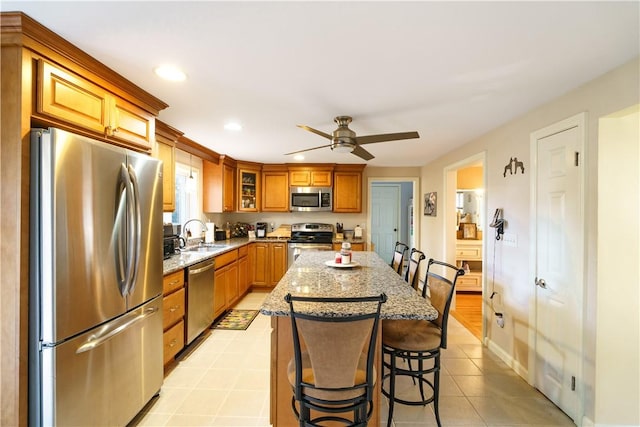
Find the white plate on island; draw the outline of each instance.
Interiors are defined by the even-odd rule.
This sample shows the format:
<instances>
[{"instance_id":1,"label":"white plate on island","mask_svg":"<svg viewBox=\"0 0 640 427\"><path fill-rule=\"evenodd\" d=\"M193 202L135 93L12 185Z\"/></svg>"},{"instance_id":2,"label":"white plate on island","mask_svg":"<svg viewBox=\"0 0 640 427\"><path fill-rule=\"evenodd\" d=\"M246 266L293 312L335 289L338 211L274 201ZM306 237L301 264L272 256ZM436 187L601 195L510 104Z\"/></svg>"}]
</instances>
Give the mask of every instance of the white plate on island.
<instances>
[{"instance_id":1,"label":"white plate on island","mask_svg":"<svg viewBox=\"0 0 640 427\"><path fill-rule=\"evenodd\" d=\"M330 261L325 261L325 265L332 267L339 268L351 268L356 267L360 265L358 262L354 261L348 264L336 263L332 260L328 260Z\"/></svg>"}]
</instances>

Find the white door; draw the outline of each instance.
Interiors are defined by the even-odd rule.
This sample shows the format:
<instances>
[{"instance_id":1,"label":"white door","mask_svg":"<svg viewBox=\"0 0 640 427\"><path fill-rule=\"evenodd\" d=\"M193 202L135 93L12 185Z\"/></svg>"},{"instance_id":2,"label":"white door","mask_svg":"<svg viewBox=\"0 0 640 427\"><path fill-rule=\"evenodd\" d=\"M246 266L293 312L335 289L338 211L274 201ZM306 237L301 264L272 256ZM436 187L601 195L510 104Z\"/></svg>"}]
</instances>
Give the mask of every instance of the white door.
<instances>
[{"instance_id":1,"label":"white door","mask_svg":"<svg viewBox=\"0 0 640 427\"><path fill-rule=\"evenodd\" d=\"M400 185L386 184L382 185L374 184L371 187L371 240L375 247L375 251L382 259L391 261L396 241L398 240L400 227Z\"/></svg>"},{"instance_id":2,"label":"white door","mask_svg":"<svg viewBox=\"0 0 640 427\"><path fill-rule=\"evenodd\" d=\"M533 243L535 247L534 285L536 290L535 350L535 386L575 421L580 411L580 372L582 324L584 233L582 215L582 169L583 125L578 116L573 120L532 134L532 156L537 167L535 172L535 200L532 205L534 210L535 231Z\"/></svg>"}]
</instances>

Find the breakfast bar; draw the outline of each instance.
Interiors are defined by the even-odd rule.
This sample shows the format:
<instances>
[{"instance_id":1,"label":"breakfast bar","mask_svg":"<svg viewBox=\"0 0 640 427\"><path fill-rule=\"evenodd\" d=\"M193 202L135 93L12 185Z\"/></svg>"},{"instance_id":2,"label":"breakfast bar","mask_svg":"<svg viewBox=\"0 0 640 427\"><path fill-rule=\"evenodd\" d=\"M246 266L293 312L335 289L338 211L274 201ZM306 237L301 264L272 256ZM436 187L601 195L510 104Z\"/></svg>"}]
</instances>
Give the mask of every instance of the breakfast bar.
<instances>
[{"instance_id":1,"label":"breakfast bar","mask_svg":"<svg viewBox=\"0 0 640 427\"><path fill-rule=\"evenodd\" d=\"M348 297L373 296L385 293L388 298L381 308L381 319L415 319L434 320L438 314L435 308L412 288L381 258L374 252L354 252L352 263L348 265L334 264L333 253L328 251L307 251L300 255L267 298L260 310L262 314L272 316L271 361L271 424L280 427L293 427L298 425L291 408L292 391L287 378L287 365L293 354L292 336L288 305L284 299L286 294L320 297ZM380 377L376 384L377 391L374 403L374 411L369 426L379 426ZM328 311L319 314L330 316L346 316L357 313ZM381 376L380 352L377 352L376 369L379 377Z\"/></svg>"}]
</instances>

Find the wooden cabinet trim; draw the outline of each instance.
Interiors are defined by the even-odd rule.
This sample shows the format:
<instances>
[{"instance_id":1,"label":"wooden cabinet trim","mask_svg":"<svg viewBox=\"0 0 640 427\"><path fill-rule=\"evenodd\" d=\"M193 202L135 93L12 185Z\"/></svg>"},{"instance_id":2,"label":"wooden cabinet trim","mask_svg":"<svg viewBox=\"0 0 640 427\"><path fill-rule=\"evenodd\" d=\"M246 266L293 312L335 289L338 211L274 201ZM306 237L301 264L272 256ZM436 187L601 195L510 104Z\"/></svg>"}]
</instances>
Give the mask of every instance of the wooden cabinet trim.
<instances>
[{"instance_id":1,"label":"wooden cabinet trim","mask_svg":"<svg viewBox=\"0 0 640 427\"><path fill-rule=\"evenodd\" d=\"M115 94L135 104L156 116L164 109L168 107L166 103L136 85L77 47L31 18L22 12L3 12L0 16L0 25L2 32L3 46L11 44L18 45L45 56L60 65L81 75L88 71L95 76L95 83Z\"/></svg>"}]
</instances>

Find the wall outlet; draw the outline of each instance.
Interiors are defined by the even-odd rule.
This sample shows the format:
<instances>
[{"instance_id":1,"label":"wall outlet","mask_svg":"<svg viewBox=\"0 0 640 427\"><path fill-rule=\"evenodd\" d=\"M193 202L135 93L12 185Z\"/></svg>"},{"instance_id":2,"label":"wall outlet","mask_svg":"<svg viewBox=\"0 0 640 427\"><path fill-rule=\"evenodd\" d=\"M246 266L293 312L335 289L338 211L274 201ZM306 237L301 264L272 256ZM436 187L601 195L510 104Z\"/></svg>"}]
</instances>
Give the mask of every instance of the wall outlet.
<instances>
[{"instance_id":1,"label":"wall outlet","mask_svg":"<svg viewBox=\"0 0 640 427\"><path fill-rule=\"evenodd\" d=\"M504 317L502 314L498 313L496 313L496 318L497 324L500 328L504 328L505 323L504 321Z\"/></svg>"},{"instance_id":2,"label":"wall outlet","mask_svg":"<svg viewBox=\"0 0 640 427\"><path fill-rule=\"evenodd\" d=\"M504 246L517 247L517 235L513 233L504 233L502 237L502 239Z\"/></svg>"}]
</instances>

